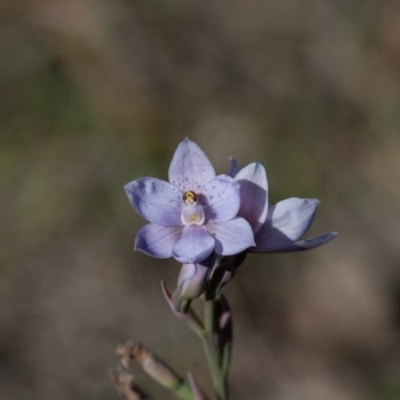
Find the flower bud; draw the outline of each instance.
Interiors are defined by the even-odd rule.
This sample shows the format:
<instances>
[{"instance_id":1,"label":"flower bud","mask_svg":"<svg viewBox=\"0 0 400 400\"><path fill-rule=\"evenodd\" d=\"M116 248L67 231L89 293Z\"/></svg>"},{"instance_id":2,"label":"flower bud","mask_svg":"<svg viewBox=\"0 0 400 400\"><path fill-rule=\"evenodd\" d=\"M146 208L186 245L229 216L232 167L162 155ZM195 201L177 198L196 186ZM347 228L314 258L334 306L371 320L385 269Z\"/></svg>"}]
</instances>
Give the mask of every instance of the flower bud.
<instances>
[{"instance_id":1,"label":"flower bud","mask_svg":"<svg viewBox=\"0 0 400 400\"><path fill-rule=\"evenodd\" d=\"M149 398L145 393L134 381L134 376L131 374L121 369L114 369L109 372L109 374L114 383L117 390L120 394L122 398L129 400L144 400Z\"/></svg>"},{"instance_id":2,"label":"flower bud","mask_svg":"<svg viewBox=\"0 0 400 400\"><path fill-rule=\"evenodd\" d=\"M177 389L182 386L183 380L175 371L155 354L140 343L132 344L126 344L128 345L118 346L117 353L122 356L123 360L122 364L125 366L129 366L124 359L125 358L133 359L137 361L145 372L160 384L163 386L173 390Z\"/></svg>"},{"instance_id":3,"label":"flower bud","mask_svg":"<svg viewBox=\"0 0 400 400\"><path fill-rule=\"evenodd\" d=\"M178 278L178 290L181 298L188 299L193 299L198 297L206 290L207 286L207 277L209 268L203 265L199 264L183 264L183 265Z\"/></svg>"},{"instance_id":4,"label":"flower bud","mask_svg":"<svg viewBox=\"0 0 400 400\"><path fill-rule=\"evenodd\" d=\"M202 390L199 385L193 374L189 372L188 375L188 379L190 386L192 392L194 396L194 400L208 400L208 398Z\"/></svg>"}]
</instances>

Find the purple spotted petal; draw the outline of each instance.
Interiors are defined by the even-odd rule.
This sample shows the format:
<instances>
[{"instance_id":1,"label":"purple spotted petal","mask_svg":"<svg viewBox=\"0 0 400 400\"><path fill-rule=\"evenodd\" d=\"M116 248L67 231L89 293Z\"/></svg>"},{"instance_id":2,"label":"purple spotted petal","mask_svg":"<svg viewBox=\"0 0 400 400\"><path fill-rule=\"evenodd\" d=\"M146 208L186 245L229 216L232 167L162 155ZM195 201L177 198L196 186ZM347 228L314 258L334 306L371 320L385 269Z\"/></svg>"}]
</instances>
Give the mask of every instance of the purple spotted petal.
<instances>
[{"instance_id":1,"label":"purple spotted petal","mask_svg":"<svg viewBox=\"0 0 400 400\"><path fill-rule=\"evenodd\" d=\"M233 218L237 215L240 205L239 185L230 177L226 175L219 175L210 181L204 188L202 201L205 206L206 215L207 221L214 222L220 222L229 220Z\"/></svg>"},{"instance_id":2,"label":"purple spotted petal","mask_svg":"<svg viewBox=\"0 0 400 400\"><path fill-rule=\"evenodd\" d=\"M252 229L250 225L244 218L237 217L232 220L218 223L210 223L207 225L207 229L210 234L214 236L215 240L215 252L219 255L232 255L237 254L250 247L255 246L255 244Z\"/></svg>"},{"instance_id":3,"label":"purple spotted petal","mask_svg":"<svg viewBox=\"0 0 400 400\"><path fill-rule=\"evenodd\" d=\"M172 257L172 252L174 247L178 242L182 234L183 226L163 226L152 224L148 224L141 228L137 234L135 244L135 250L139 250L151 256L158 258L167 258Z\"/></svg>"},{"instance_id":4,"label":"purple spotted petal","mask_svg":"<svg viewBox=\"0 0 400 400\"><path fill-rule=\"evenodd\" d=\"M182 224L181 217L182 192L175 186L167 182L153 178L141 178L126 184L125 189L126 193L132 205L139 214L151 223L169 226Z\"/></svg>"},{"instance_id":5,"label":"purple spotted petal","mask_svg":"<svg viewBox=\"0 0 400 400\"><path fill-rule=\"evenodd\" d=\"M240 209L238 215L244 218L249 222L253 229L254 234L258 232L267 217L268 207L268 185L266 173L264 167L258 163L252 163L239 171L235 177L235 181L240 184L240 196L241 200Z\"/></svg>"},{"instance_id":6,"label":"purple spotted petal","mask_svg":"<svg viewBox=\"0 0 400 400\"><path fill-rule=\"evenodd\" d=\"M215 245L215 241L213 237L209 235L205 226L195 225L184 226L182 235L179 241L175 246L173 250L173 256L179 261L183 263L198 263L205 259L212 251Z\"/></svg>"},{"instance_id":7,"label":"purple spotted petal","mask_svg":"<svg viewBox=\"0 0 400 400\"><path fill-rule=\"evenodd\" d=\"M204 152L200 149L198 145L186 138L184 141L179 144L175 152L169 168L169 181L184 192L189 191L193 191L200 194L206 184L215 177L215 172L213 167Z\"/></svg>"}]
</instances>

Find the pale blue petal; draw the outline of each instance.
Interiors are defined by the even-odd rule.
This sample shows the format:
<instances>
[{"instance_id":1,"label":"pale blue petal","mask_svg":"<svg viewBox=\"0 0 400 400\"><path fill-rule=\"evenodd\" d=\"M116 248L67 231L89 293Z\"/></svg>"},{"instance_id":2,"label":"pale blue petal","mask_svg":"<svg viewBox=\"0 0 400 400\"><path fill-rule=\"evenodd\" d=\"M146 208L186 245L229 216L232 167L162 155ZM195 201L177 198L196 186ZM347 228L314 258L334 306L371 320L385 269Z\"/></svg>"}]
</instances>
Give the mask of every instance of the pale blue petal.
<instances>
[{"instance_id":1,"label":"pale blue petal","mask_svg":"<svg viewBox=\"0 0 400 400\"><path fill-rule=\"evenodd\" d=\"M298 241L294 243L290 246L280 250L276 250L276 252L294 252L307 250L315 248L320 246L332 240L337 236L337 232L331 232L326 234L315 237L313 237Z\"/></svg>"},{"instance_id":2,"label":"pale blue petal","mask_svg":"<svg viewBox=\"0 0 400 400\"><path fill-rule=\"evenodd\" d=\"M237 215L240 205L239 185L230 177L226 175L219 175L210 181L205 187L203 193L202 200L201 200L205 207L206 217L207 221L214 222L220 222L229 220L233 218Z\"/></svg>"},{"instance_id":3,"label":"pale blue petal","mask_svg":"<svg viewBox=\"0 0 400 400\"><path fill-rule=\"evenodd\" d=\"M129 183L125 186L126 193L132 205L139 214L151 223L169 226L178 225L182 225L181 218L182 192L175 186L167 182L158 179L145 177L138 179Z\"/></svg>"},{"instance_id":4,"label":"pale blue petal","mask_svg":"<svg viewBox=\"0 0 400 400\"><path fill-rule=\"evenodd\" d=\"M264 167L259 163L252 163L239 171L235 177L235 181L240 184L240 196L241 200L240 209L238 215L244 218L249 222L253 229L254 234L258 232L267 217L268 209L268 185L266 173Z\"/></svg>"},{"instance_id":5,"label":"pale blue petal","mask_svg":"<svg viewBox=\"0 0 400 400\"><path fill-rule=\"evenodd\" d=\"M235 177L239 170L239 166L236 159L232 157L229 158L229 159L231 163L230 171L229 171L228 175L233 178Z\"/></svg>"},{"instance_id":6,"label":"pale blue petal","mask_svg":"<svg viewBox=\"0 0 400 400\"><path fill-rule=\"evenodd\" d=\"M306 239L294 242L289 239L281 238L280 243L276 243L276 247L270 247L269 249L261 251L259 248L254 248L250 251L261 253L285 253L301 251L309 250L320 246L327 243L332 240L337 236L337 232L331 232L326 234L315 237L308 238Z\"/></svg>"},{"instance_id":7,"label":"pale blue petal","mask_svg":"<svg viewBox=\"0 0 400 400\"><path fill-rule=\"evenodd\" d=\"M182 235L179 241L175 246L173 250L173 256L182 263L197 263L203 261L213 250L215 245L215 241L213 237L209 235L205 226L195 225L184 226Z\"/></svg>"},{"instance_id":8,"label":"pale blue petal","mask_svg":"<svg viewBox=\"0 0 400 400\"><path fill-rule=\"evenodd\" d=\"M169 168L169 181L184 192L189 191L193 191L198 194L202 192L205 185L215 177L215 172L213 167L204 152L200 149L198 145L186 138L184 141L179 144L175 152Z\"/></svg>"},{"instance_id":9,"label":"pale blue petal","mask_svg":"<svg viewBox=\"0 0 400 400\"><path fill-rule=\"evenodd\" d=\"M255 246L255 244L252 229L249 223L243 218L238 217L228 221L217 223L211 223L207 224L207 229L210 234L214 236L215 240L215 252L219 255L227 256L237 254L250 247Z\"/></svg>"},{"instance_id":10,"label":"pale blue petal","mask_svg":"<svg viewBox=\"0 0 400 400\"><path fill-rule=\"evenodd\" d=\"M151 256L158 258L167 258L172 257L172 250L181 237L183 228L182 226L162 226L154 224L149 224L141 228L137 234L135 244L135 250L139 250Z\"/></svg>"},{"instance_id":11,"label":"pale blue petal","mask_svg":"<svg viewBox=\"0 0 400 400\"><path fill-rule=\"evenodd\" d=\"M289 198L280 202L273 206L269 207L267 219L259 231L255 236L258 251L270 251L271 248L280 248L296 241L308 230L314 218L319 202L318 200L314 199Z\"/></svg>"}]
</instances>

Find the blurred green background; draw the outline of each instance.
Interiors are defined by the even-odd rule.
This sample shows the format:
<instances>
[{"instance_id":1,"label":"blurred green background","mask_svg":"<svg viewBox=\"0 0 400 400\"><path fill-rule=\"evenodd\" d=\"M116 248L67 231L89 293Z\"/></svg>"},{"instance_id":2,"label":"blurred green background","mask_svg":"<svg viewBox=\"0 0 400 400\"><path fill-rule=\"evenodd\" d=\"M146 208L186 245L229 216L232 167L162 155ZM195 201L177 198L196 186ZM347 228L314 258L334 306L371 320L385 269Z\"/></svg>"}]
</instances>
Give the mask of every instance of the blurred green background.
<instances>
[{"instance_id":1,"label":"blurred green background","mask_svg":"<svg viewBox=\"0 0 400 400\"><path fill-rule=\"evenodd\" d=\"M173 317L161 295L159 281L164 278L173 289L180 268L176 260L156 260L133 251L134 236L144 221L131 209L122 185L144 175L166 179L169 162L178 143L186 136L200 145L220 174L229 170L228 156L234 156L242 166L255 160L265 165L269 179L271 204L291 196L319 198L322 202L310 235L336 230L341 234L331 244L303 254L250 256L225 291L233 308L236 332L231 379L232 400L339 400L400 399L400 3L395 0L310 1L112 0L17 0L0 2L0 400L51 399L118 399L106 370L116 365L115 345L129 339L142 341L183 373L189 368L207 388L210 384L202 351L195 337ZM138 380L158 399L173 399L138 372Z\"/></svg>"}]
</instances>

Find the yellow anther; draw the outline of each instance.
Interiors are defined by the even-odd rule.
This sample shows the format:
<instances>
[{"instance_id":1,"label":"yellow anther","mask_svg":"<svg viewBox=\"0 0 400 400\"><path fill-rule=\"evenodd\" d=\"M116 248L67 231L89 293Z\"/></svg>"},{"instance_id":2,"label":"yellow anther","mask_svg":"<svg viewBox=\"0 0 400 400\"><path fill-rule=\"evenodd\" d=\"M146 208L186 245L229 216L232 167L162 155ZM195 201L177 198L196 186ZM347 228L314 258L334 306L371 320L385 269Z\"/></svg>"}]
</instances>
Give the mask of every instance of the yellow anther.
<instances>
[{"instance_id":1,"label":"yellow anther","mask_svg":"<svg viewBox=\"0 0 400 400\"><path fill-rule=\"evenodd\" d=\"M188 205L196 203L198 199L198 195L192 191L188 191L183 194L183 199L184 203Z\"/></svg>"}]
</instances>

